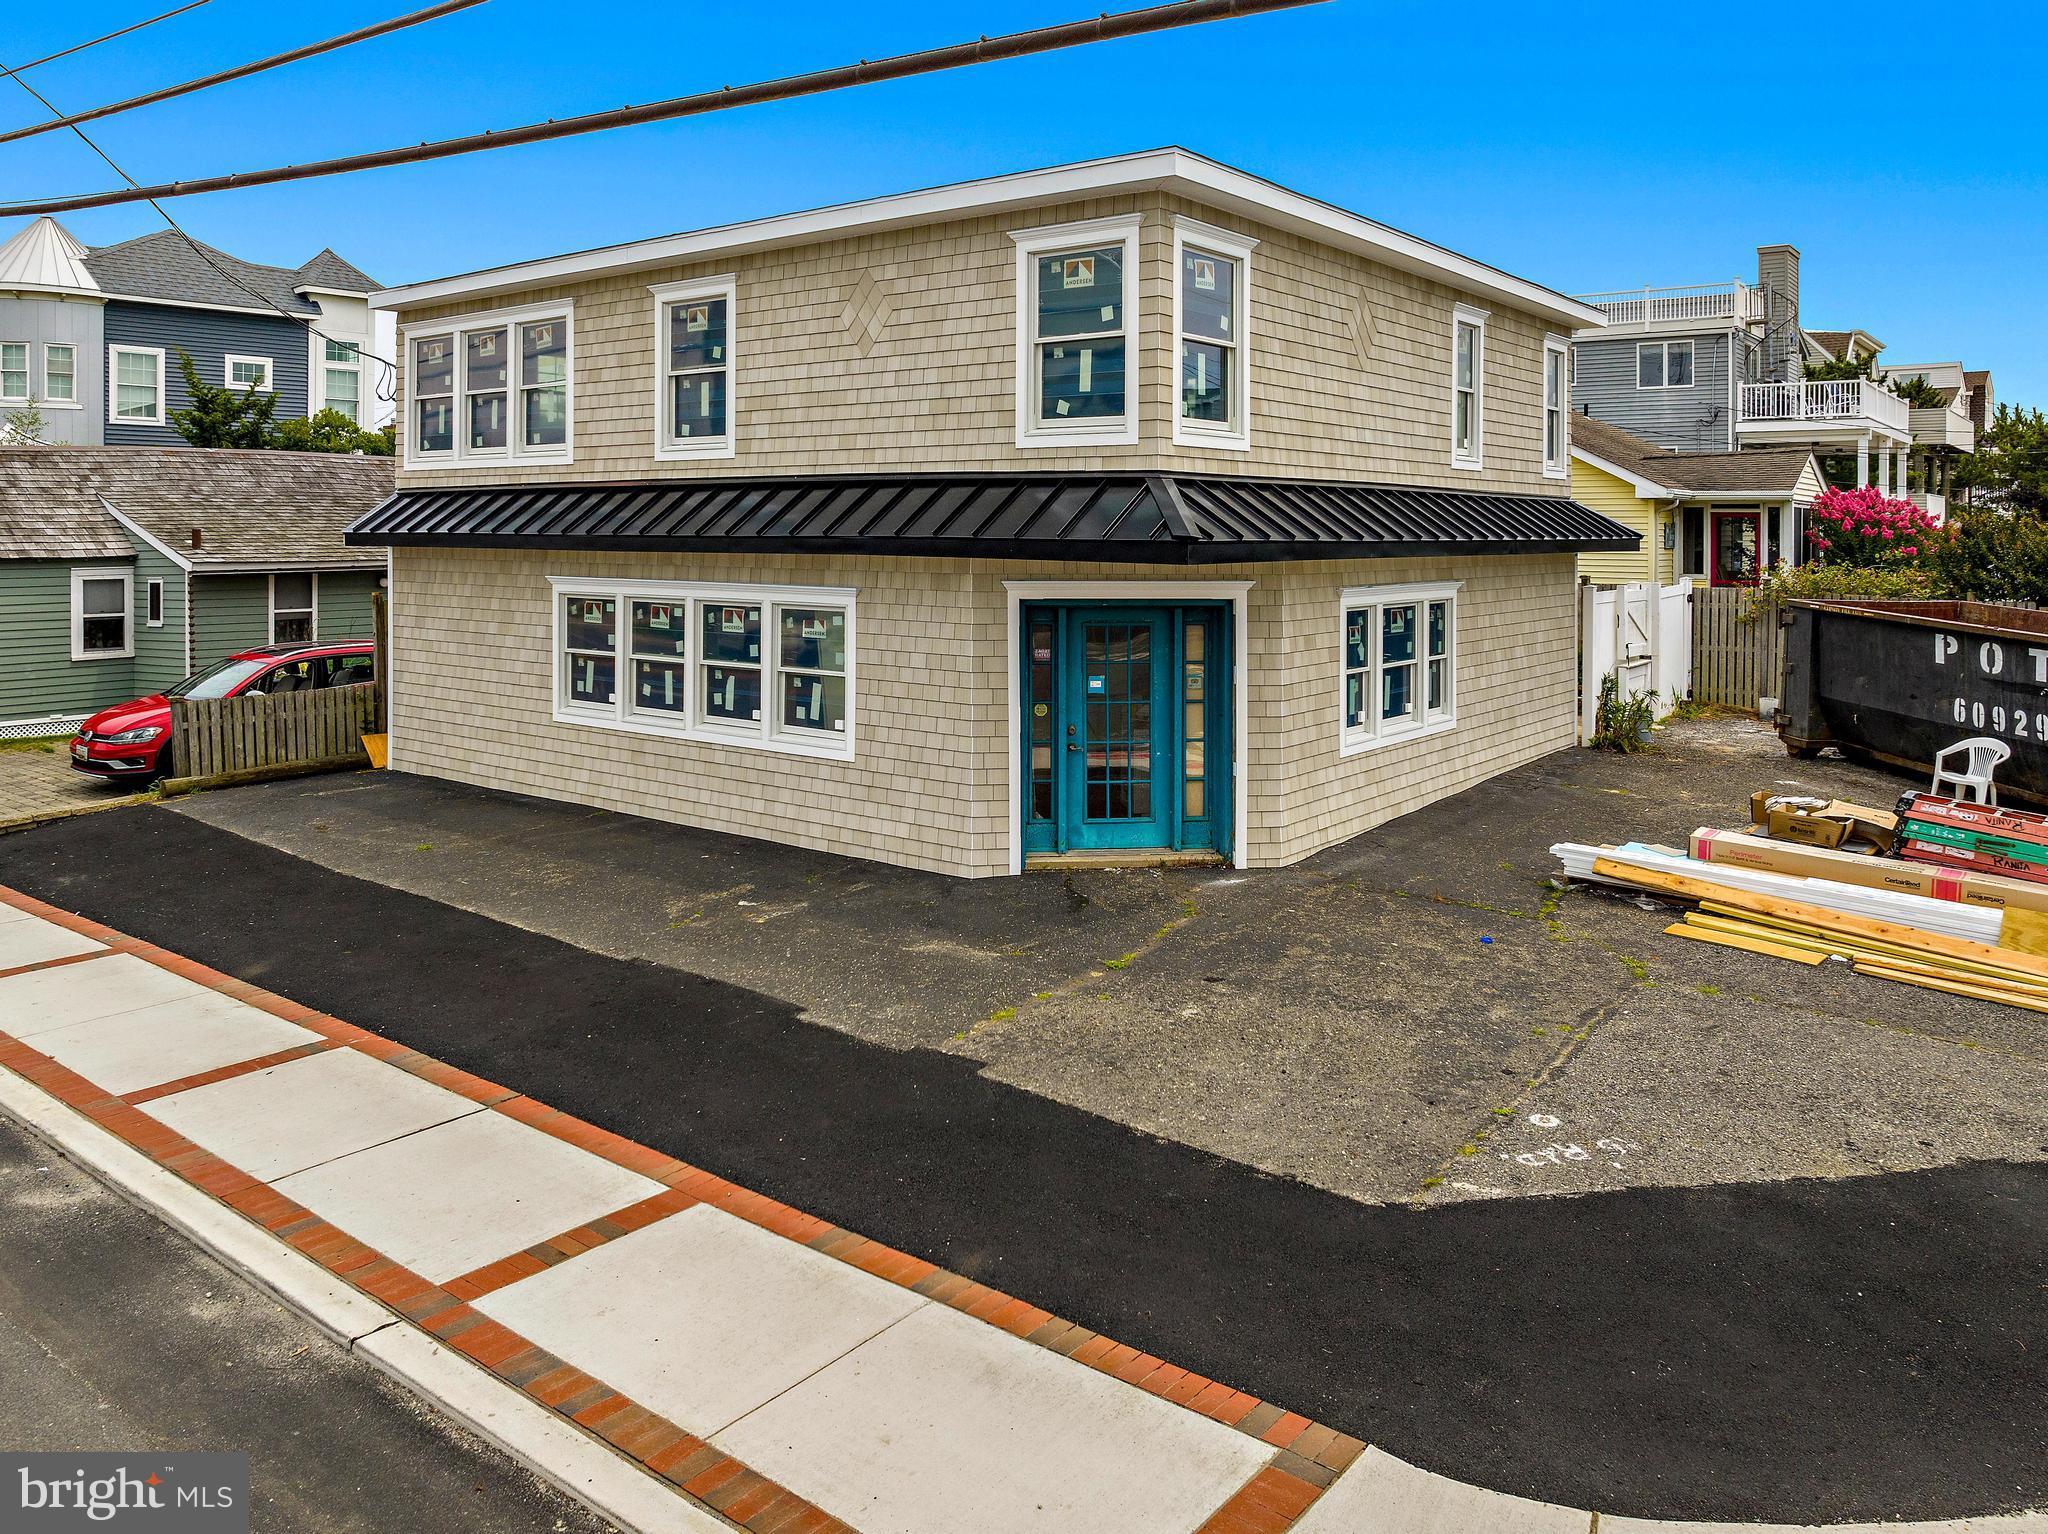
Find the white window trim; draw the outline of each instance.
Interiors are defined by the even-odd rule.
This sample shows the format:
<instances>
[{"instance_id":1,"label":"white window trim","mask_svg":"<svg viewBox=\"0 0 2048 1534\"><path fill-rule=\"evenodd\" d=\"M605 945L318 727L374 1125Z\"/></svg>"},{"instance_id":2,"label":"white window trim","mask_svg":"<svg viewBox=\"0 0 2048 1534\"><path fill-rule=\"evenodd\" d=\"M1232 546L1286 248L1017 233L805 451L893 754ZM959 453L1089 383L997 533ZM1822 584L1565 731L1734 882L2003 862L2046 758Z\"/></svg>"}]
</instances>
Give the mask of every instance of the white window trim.
<instances>
[{"instance_id":1,"label":"white window trim","mask_svg":"<svg viewBox=\"0 0 2048 1534\"><path fill-rule=\"evenodd\" d=\"M402 325L397 333L405 383L396 418L404 446L403 466L409 469L496 467L511 465L574 463L576 415L576 340L575 303L574 299L481 313L460 315ZM553 319L566 325L565 367L567 371L564 442L560 445L535 448L523 446L523 412L517 409L521 387L516 326ZM464 337L471 332L504 328L508 333L507 386L507 447L473 450L467 446ZM414 388L413 341L438 335L451 336L455 362L453 446L446 451L422 452L416 447L417 429Z\"/></svg>"},{"instance_id":2,"label":"white window trim","mask_svg":"<svg viewBox=\"0 0 2048 1534\"><path fill-rule=\"evenodd\" d=\"M1570 440L1570 392L1571 346L1565 337L1552 334L1545 337L1543 363L1543 412L1540 428L1543 456L1544 477L1563 480L1569 478ZM1558 368L1559 394L1555 407L1559 415L1559 456L1554 460L1549 457L1549 413L1552 407L1549 395L1551 358L1555 354L1560 360Z\"/></svg>"},{"instance_id":3,"label":"white window trim","mask_svg":"<svg viewBox=\"0 0 2048 1534\"><path fill-rule=\"evenodd\" d=\"M552 718L559 723L832 761L853 761L856 755L857 705L857 588L596 579L551 575L549 581ZM846 730L816 740L799 739L777 731L781 673L778 609L789 606L820 606L843 610L846 620ZM697 714L697 674L702 664L700 606L739 603L762 606L762 718L757 726L702 722ZM691 681L689 707L680 721L651 720L631 711L631 623L628 602L649 599L687 607L689 646L685 656ZM611 706L570 703L563 694L563 603L569 597L616 600L620 605L615 626L615 692Z\"/></svg>"},{"instance_id":4,"label":"white window trim","mask_svg":"<svg viewBox=\"0 0 2048 1534\"><path fill-rule=\"evenodd\" d=\"M1259 241L1185 216L1175 216L1172 267L1172 440L1174 445L1244 451L1251 448L1250 360L1251 344L1250 301L1252 253ZM1234 420L1226 426L1186 419L1181 412L1181 350L1185 341L1183 295L1184 256L1189 249L1230 259L1236 272L1232 309L1239 331L1229 344L1233 360L1229 388L1234 407Z\"/></svg>"},{"instance_id":5,"label":"white window trim","mask_svg":"<svg viewBox=\"0 0 2048 1534\"><path fill-rule=\"evenodd\" d=\"M1697 381L1697 353L1694 341L1690 339L1656 341L1638 341L1636 348L1636 389L1641 390L1691 389ZM1691 377L1683 384L1670 383L1669 355L1672 348L1684 348L1692 359ZM1646 349L1658 349L1662 354L1661 376L1666 380L1660 384L1647 385L1642 383L1641 356Z\"/></svg>"},{"instance_id":6,"label":"white window trim","mask_svg":"<svg viewBox=\"0 0 2048 1534\"><path fill-rule=\"evenodd\" d=\"M114 343L107 346L106 398L108 423L112 425L141 426L162 426L166 424L165 349ZM119 381L118 360L124 353L150 357L154 361L156 389L156 411L153 417L120 416L117 412Z\"/></svg>"},{"instance_id":7,"label":"white window trim","mask_svg":"<svg viewBox=\"0 0 2048 1534\"><path fill-rule=\"evenodd\" d=\"M152 628L164 627L165 595L165 581L161 578L149 578L146 584L146 599L144 608L145 626ZM157 614L153 617L148 616L152 610Z\"/></svg>"},{"instance_id":8,"label":"white window trim","mask_svg":"<svg viewBox=\"0 0 2048 1534\"><path fill-rule=\"evenodd\" d=\"M654 305L654 345L655 458L662 461L735 458L737 450L737 337L739 317L735 273L691 281L649 286ZM697 300L714 301L722 299L726 304L725 431L722 436L673 441L670 432L667 308L674 303Z\"/></svg>"},{"instance_id":9,"label":"white window trim","mask_svg":"<svg viewBox=\"0 0 2048 1534\"><path fill-rule=\"evenodd\" d=\"M134 652L133 568L126 566L86 566L71 568L70 635L71 660L81 662L133 658ZM87 580L118 579L123 583L124 619L124 646L117 650L86 650L83 640L84 615L83 604L83 587Z\"/></svg>"},{"instance_id":10,"label":"white window trim","mask_svg":"<svg viewBox=\"0 0 2048 1534\"><path fill-rule=\"evenodd\" d=\"M1336 618L1338 669L1336 692L1336 716L1342 757L1438 735L1456 729L1460 689L1459 597L1464 581L1345 588L1341 593ZM1416 711L1412 721L1387 722L1380 719L1381 608L1413 603L1420 609L1416 669ZM1347 723L1345 628L1350 610L1370 608L1371 653L1367 664L1367 724L1355 728ZM1446 652L1449 705L1432 715L1427 706L1427 603L1442 600L1450 604Z\"/></svg>"},{"instance_id":11,"label":"white window trim","mask_svg":"<svg viewBox=\"0 0 2048 1534\"><path fill-rule=\"evenodd\" d=\"M78 410L83 408L83 401L78 397L80 348L77 343L44 342L42 347L44 398L37 401L38 407L44 409ZM49 398L49 354L54 349L68 349L71 353L72 398L66 400L56 400Z\"/></svg>"},{"instance_id":12,"label":"white window trim","mask_svg":"<svg viewBox=\"0 0 2048 1534\"><path fill-rule=\"evenodd\" d=\"M1490 312L1462 303L1453 305L1450 332L1449 400L1450 408L1451 466L1457 469L1477 472L1484 468L1486 330ZM1461 451L1457 439L1457 356L1458 332L1461 324L1475 327L1472 446L1470 452Z\"/></svg>"},{"instance_id":13,"label":"white window trim","mask_svg":"<svg viewBox=\"0 0 2048 1534\"><path fill-rule=\"evenodd\" d=\"M277 621L276 582L278 572L272 571L267 576L267 632L270 644L291 643L277 638ZM310 578L310 637L305 643L316 643L319 630L318 614L319 604L319 572L306 572ZM293 614L308 610L295 608L285 610ZM302 573L295 571L286 573Z\"/></svg>"},{"instance_id":14,"label":"white window trim","mask_svg":"<svg viewBox=\"0 0 2048 1534\"><path fill-rule=\"evenodd\" d=\"M228 389L241 388L250 393L275 393L274 368L274 359L269 357L229 353L224 355L223 368L223 383ZM234 366L239 363L255 363L262 367L262 380L260 384L239 384L234 378Z\"/></svg>"},{"instance_id":15,"label":"white window trim","mask_svg":"<svg viewBox=\"0 0 2048 1534\"><path fill-rule=\"evenodd\" d=\"M0 404L14 405L27 404L35 397L33 366L36 354L36 344L25 340L0 340L0 346L21 347L23 360L21 370L23 392L17 395L0 392Z\"/></svg>"},{"instance_id":16,"label":"white window trim","mask_svg":"<svg viewBox=\"0 0 2048 1534\"><path fill-rule=\"evenodd\" d=\"M1129 215L1008 232L1016 248L1014 291L1016 318L1015 394L1017 447L1046 448L1134 444L1138 441L1140 319L1142 312L1138 247L1141 215ZM1069 248L1121 244L1124 277L1125 413L1122 419L1091 425L1041 424L1036 414L1039 399L1036 337L1036 259L1041 255Z\"/></svg>"}]
</instances>

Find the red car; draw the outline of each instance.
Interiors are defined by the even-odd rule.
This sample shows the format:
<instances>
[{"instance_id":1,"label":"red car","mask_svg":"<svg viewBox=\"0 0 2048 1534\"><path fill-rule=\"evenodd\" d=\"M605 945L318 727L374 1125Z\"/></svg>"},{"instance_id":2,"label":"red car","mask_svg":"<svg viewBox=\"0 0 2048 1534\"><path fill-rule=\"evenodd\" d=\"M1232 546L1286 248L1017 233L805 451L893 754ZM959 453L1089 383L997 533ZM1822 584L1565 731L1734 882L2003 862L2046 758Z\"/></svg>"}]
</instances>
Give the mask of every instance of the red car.
<instances>
[{"instance_id":1,"label":"red car","mask_svg":"<svg viewBox=\"0 0 2048 1534\"><path fill-rule=\"evenodd\" d=\"M182 680L166 691L105 708L87 719L69 745L72 768L100 778L145 783L170 773L171 697L207 699L323 688L373 680L373 646L368 640L345 640L314 644L279 644L248 649Z\"/></svg>"}]
</instances>

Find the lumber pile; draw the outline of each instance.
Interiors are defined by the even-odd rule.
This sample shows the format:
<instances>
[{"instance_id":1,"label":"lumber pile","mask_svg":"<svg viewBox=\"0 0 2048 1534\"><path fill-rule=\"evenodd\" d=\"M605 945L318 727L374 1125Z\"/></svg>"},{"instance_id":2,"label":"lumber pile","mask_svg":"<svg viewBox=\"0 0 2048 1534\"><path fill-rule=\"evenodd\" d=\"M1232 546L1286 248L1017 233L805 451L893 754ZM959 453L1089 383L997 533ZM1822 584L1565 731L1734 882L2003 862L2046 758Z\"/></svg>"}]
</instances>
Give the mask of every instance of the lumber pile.
<instances>
[{"instance_id":1,"label":"lumber pile","mask_svg":"<svg viewBox=\"0 0 2048 1534\"><path fill-rule=\"evenodd\" d=\"M1678 938L1813 967L1837 959L1862 974L1918 988L2048 1013L2048 818L1910 794L1901 803L1894 855L1860 853L1801 842L1782 842L1748 832L1696 831L1686 851L1635 843L1609 847L1561 842L1552 849L1569 878L1626 889L1689 908L1664 931ZM2039 871L2035 877L2014 878L1988 869L1992 856Z\"/></svg>"}]
</instances>

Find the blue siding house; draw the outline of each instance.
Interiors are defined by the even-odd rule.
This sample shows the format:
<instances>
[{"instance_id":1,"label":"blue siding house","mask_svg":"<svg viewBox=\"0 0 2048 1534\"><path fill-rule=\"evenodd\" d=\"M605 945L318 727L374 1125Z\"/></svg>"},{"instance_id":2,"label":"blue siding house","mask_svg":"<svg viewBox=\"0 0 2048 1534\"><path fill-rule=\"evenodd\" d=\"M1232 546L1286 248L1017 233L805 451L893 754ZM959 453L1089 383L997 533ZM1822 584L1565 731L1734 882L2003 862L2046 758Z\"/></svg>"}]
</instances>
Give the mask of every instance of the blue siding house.
<instances>
[{"instance_id":1,"label":"blue siding house","mask_svg":"<svg viewBox=\"0 0 2048 1534\"><path fill-rule=\"evenodd\" d=\"M80 446L180 444L168 414L190 403L179 354L189 355L202 382L278 395L276 419L304 418L331 407L370 427L377 396L368 295L377 284L329 249L294 268L250 263L167 230L97 249L84 246L52 219L39 218L0 245L0 432L32 411L41 423L37 441Z\"/></svg>"}]
</instances>

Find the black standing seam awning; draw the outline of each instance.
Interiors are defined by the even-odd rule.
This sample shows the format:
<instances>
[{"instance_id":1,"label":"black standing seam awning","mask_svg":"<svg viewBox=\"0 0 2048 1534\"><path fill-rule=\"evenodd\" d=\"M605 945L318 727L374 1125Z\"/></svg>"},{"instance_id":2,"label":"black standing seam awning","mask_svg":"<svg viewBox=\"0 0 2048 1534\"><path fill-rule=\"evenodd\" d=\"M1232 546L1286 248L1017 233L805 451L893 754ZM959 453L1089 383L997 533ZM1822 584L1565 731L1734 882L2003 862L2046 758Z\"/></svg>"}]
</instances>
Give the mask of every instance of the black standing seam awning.
<instances>
[{"instance_id":1,"label":"black standing seam awning","mask_svg":"<svg viewBox=\"0 0 2048 1534\"><path fill-rule=\"evenodd\" d=\"M848 553L1178 564L1450 554L1570 553L1636 549L1641 535L1563 496L1490 493L1417 486L1128 473L1091 474L955 474L699 479L616 483L465 486L401 490L349 527L350 546Z\"/></svg>"}]
</instances>

